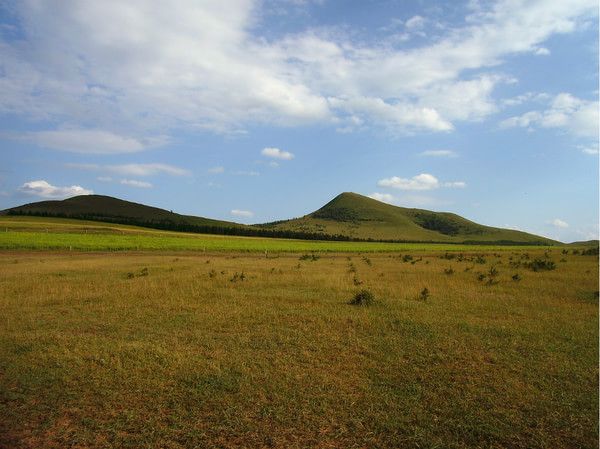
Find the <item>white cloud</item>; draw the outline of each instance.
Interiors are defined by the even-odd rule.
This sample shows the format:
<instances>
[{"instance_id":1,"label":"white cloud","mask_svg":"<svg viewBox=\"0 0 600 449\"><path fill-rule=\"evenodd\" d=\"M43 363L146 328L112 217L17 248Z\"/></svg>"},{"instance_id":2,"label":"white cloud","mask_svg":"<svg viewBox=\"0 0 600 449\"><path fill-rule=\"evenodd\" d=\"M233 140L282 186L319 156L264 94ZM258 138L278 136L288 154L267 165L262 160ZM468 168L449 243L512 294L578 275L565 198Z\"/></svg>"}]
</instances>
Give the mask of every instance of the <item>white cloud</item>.
<instances>
[{"instance_id":1,"label":"white cloud","mask_svg":"<svg viewBox=\"0 0 600 449\"><path fill-rule=\"evenodd\" d=\"M269 161L269 166L273 168L275 168L279 167L280 164L278 162L272 161L270 163Z\"/></svg>"},{"instance_id":2,"label":"white cloud","mask_svg":"<svg viewBox=\"0 0 600 449\"><path fill-rule=\"evenodd\" d=\"M43 180L37 180L24 183L18 190L21 193L34 196L51 199L63 199L69 197L81 195L88 195L93 194L93 191L84 188L78 185L76 185L65 187L54 186Z\"/></svg>"},{"instance_id":3,"label":"white cloud","mask_svg":"<svg viewBox=\"0 0 600 449\"><path fill-rule=\"evenodd\" d=\"M405 23L405 27L408 29L418 29L422 28L425 23L425 19L422 16L416 15L408 19Z\"/></svg>"},{"instance_id":4,"label":"white cloud","mask_svg":"<svg viewBox=\"0 0 600 449\"><path fill-rule=\"evenodd\" d=\"M401 190L424 191L437 189L441 187L450 188L466 188L466 183L462 181L447 182L441 183L434 175L423 173L410 178L403 178L395 176L390 178L385 178L378 181L377 185L381 187L389 187Z\"/></svg>"},{"instance_id":5,"label":"white cloud","mask_svg":"<svg viewBox=\"0 0 600 449\"><path fill-rule=\"evenodd\" d=\"M113 178L105 176L100 176L96 178L98 181L105 182L112 182L113 180Z\"/></svg>"},{"instance_id":6,"label":"white cloud","mask_svg":"<svg viewBox=\"0 0 600 449\"><path fill-rule=\"evenodd\" d=\"M443 187L452 188L466 188L466 183L462 181L456 181L452 182L446 182L442 184Z\"/></svg>"},{"instance_id":7,"label":"white cloud","mask_svg":"<svg viewBox=\"0 0 600 449\"><path fill-rule=\"evenodd\" d=\"M391 204L395 202L396 198L392 195L388 193L383 193L375 192L367 196L369 197L378 201L379 201Z\"/></svg>"},{"instance_id":8,"label":"white cloud","mask_svg":"<svg viewBox=\"0 0 600 449\"><path fill-rule=\"evenodd\" d=\"M500 124L501 128L521 127L530 129L541 128L556 128L563 129L574 135L584 137L593 137L597 138L599 130L599 123L598 102L581 99L574 96L568 93L561 93L552 98L547 109L529 111L519 116L514 116L503 120Z\"/></svg>"},{"instance_id":9,"label":"white cloud","mask_svg":"<svg viewBox=\"0 0 600 449\"><path fill-rule=\"evenodd\" d=\"M422 156L430 157L434 157L453 158L458 156L456 152L452 150L427 150L420 153L418 153Z\"/></svg>"},{"instance_id":10,"label":"white cloud","mask_svg":"<svg viewBox=\"0 0 600 449\"><path fill-rule=\"evenodd\" d=\"M86 170L103 171L118 174L125 176L151 176L160 174L164 174L172 176L185 176L191 174L188 170L168 164L158 163L138 163L114 165L86 164L70 163L65 165L70 168Z\"/></svg>"},{"instance_id":11,"label":"white cloud","mask_svg":"<svg viewBox=\"0 0 600 449\"><path fill-rule=\"evenodd\" d=\"M22 135L16 137L20 139L30 141L40 146L63 151L88 154L109 154L132 153L138 152L167 143L167 138L163 136L141 139L122 136L111 132L100 130L78 129L67 129L61 130L32 132Z\"/></svg>"},{"instance_id":12,"label":"white cloud","mask_svg":"<svg viewBox=\"0 0 600 449\"><path fill-rule=\"evenodd\" d=\"M378 181L377 185L383 187L390 187L402 190L431 190L439 188L440 184L438 179L432 175L424 173L425 174L420 174L409 179L397 177L385 178Z\"/></svg>"},{"instance_id":13,"label":"white cloud","mask_svg":"<svg viewBox=\"0 0 600 449\"><path fill-rule=\"evenodd\" d=\"M549 49L544 47L538 47L534 52L535 55L544 56L550 55L551 53Z\"/></svg>"},{"instance_id":14,"label":"white cloud","mask_svg":"<svg viewBox=\"0 0 600 449\"><path fill-rule=\"evenodd\" d=\"M164 137L142 138L171 128L234 133L253 123L299 126L308 123L326 123L347 131L357 128L352 117L359 117L366 126L383 126L396 132L451 131L455 121L482 119L496 110L491 94L496 84L509 81L493 74L509 55L541 52L541 44L555 34L574 32L582 21L598 17L596 0L498 0L471 8L461 27L446 30L444 35L412 48L365 41L354 35L312 29L268 39L256 34L264 3L250 0L231 0L225 3L180 0L174 9L167 1L127 2L112 0L93 2L44 2L25 0L13 3L21 39L0 40L0 58L3 75L0 79L0 113L25 116L37 120L97 126L103 130L58 130L35 136L45 146L70 151L109 153L140 151L166 142ZM413 32L422 27L425 19L416 15L404 25ZM582 111L582 116L573 120L585 127L591 111Z\"/></svg>"},{"instance_id":15,"label":"white cloud","mask_svg":"<svg viewBox=\"0 0 600 449\"><path fill-rule=\"evenodd\" d=\"M600 153L598 144L596 142L595 146L589 145L591 146L579 146L579 148L584 154L593 155L597 155Z\"/></svg>"},{"instance_id":16,"label":"white cloud","mask_svg":"<svg viewBox=\"0 0 600 449\"><path fill-rule=\"evenodd\" d=\"M265 147L261 152L262 155L267 157L279 159L284 160L290 160L294 158L295 156L291 152L280 150L282 149L271 147Z\"/></svg>"},{"instance_id":17,"label":"white cloud","mask_svg":"<svg viewBox=\"0 0 600 449\"><path fill-rule=\"evenodd\" d=\"M569 227L569 224L561 219L555 218L549 223L558 228L564 229Z\"/></svg>"},{"instance_id":18,"label":"white cloud","mask_svg":"<svg viewBox=\"0 0 600 449\"><path fill-rule=\"evenodd\" d=\"M255 214L251 211L245 210L234 209L230 211L231 215L238 217L249 218L253 217L254 215Z\"/></svg>"},{"instance_id":19,"label":"white cloud","mask_svg":"<svg viewBox=\"0 0 600 449\"><path fill-rule=\"evenodd\" d=\"M208 169L208 172L212 174L220 174L224 173L225 169L221 166L218 166Z\"/></svg>"},{"instance_id":20,"label":"white cloud","mask_svg":"<svg viewBox=\"0 0 600 449\"><path fill-rule=\"evenodd\" d=\"M231 174L237 176L252 176L250 177L258 176L261 174L260 173L255 171L251 171L239 170L237 171L232 171Z\"/></svg>"},{"instance_id":21,"label":"white cloud","mask_svg":"<svg viewBox=\"0 0 600 449\"><path fill-rule=\"evenodd\" d=\"M153 186L151 183L143 181L126 179L121 179L120 184L133 187L140 188L152 188Z\"/></svg>"}]
</instances>

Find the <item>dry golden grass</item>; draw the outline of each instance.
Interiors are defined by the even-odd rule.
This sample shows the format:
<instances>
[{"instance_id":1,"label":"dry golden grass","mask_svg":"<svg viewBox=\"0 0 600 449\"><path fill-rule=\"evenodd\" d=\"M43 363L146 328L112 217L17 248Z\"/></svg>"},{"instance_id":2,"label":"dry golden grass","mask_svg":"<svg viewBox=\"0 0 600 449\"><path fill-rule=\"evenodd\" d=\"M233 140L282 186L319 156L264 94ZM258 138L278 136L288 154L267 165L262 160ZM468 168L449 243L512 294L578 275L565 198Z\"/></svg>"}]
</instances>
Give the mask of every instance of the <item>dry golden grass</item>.
<instances>
[{"instance_id":1,"label":"dry golden grass","mask_svg":"<svg viewBox=\"0 0 600 449\"><path fill-rule=\"evenodd\" d=\"M556 248L547 256L556 262L557 270L537 272L508 265L521 260L523 252L485 253L486 264L476 264L466 252L464 261L440 258L444 253L412 253L414 265L397 254L321 254L317 260L299 260L299 254L280 255L165 253L114 254L1 252L0 271L0 448L204 447L369 448L383 447L595 448L598 444L598 257L562 254ZM373 292L376 302L368 308L346 304L363 287ZM477 280L478 273L487 274L493 265L499 273L493 286ZM418 299L424 287L431 293L426 301ZM544 251L529 250L530 257L544 257ZM523 280L511 279L518 272Z\"/></svg>"}]
</instances>

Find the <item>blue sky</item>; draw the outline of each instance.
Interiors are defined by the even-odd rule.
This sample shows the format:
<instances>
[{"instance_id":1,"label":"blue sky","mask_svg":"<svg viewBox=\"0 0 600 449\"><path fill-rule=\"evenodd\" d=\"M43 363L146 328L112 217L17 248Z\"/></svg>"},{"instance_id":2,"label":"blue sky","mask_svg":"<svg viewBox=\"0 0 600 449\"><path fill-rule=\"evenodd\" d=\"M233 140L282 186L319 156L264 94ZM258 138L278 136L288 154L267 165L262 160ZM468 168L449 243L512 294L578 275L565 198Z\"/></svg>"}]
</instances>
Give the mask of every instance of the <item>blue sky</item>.
<instances>
[{"instance_id":1,"label":"blue sky","mask_svg":"<svg viewBox=\"0 0 600 449\"><path fill-rule=\"evenodd\" d=\"M566 241L598 238L598 2L593 0L417 1L249 0L164 2L160 1L54 1L20 0L0 4L0 209L42 199L59 199L86 193L104 194L189 214L249 223L257 223L305 215L344 191L353 191L396 205L454 212L480 223L523 230Z\"/></svg>"}]
</instances>

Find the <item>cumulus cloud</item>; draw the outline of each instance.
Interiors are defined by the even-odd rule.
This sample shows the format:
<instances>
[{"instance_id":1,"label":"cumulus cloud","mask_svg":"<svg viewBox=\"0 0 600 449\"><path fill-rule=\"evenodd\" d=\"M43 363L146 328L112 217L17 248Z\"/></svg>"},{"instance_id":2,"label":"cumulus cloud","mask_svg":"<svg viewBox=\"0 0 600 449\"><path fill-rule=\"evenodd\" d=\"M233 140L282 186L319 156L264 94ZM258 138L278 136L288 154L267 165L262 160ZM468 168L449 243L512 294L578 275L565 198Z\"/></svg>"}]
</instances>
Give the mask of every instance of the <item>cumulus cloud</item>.
<instances>
[{"instance_id":1,"label":"cumulus cloud","mask_svg":"<svg viewBox=\"0 0 600 449\"><path fill-rule=\"evenodd\" d=\"M440 37L410 48L366 41L355 35L310 29L268 39L261 35L260 8L266 4L257 0L231 0L226 3L179 0L177 8L160 1L43 2L25 0L13 3L21 39L0 38L0 112L59 123L99 124L100 130L58 130L35 136L44 146L63 150L96 153L137 152L165 142L164 137L131 137L153 135L154 130L184 129L234 132L255 123L295 126L310 123L328 123L347 132L356 128L355 119L363 120L362 126L383 126L396 132L451 132L456 121L480 120L497 110L491 95L496 85L509 80L493 74L509 55L544 52L541 44L555 34L574 32L581 21L597 17L596 0L500 0L473 7L461 26L445 31ZM405 22L407 32L422 29L425 19L416 15ZM136 130L123 135L119 129Z\"/></svg>"},{"instance_id":2,"label":"cumulus cloud","mask_svg":"<svg viewBox=\"0 0 600 449\"><path fill-rule=\"evenodd\" d=\"M550 55L550 50L544 47L538 47L534 52L535 55L544 56Z\"/></svg>"},{"instance_id":3,"label":"cumulus cloud","mask_svg":"<svg viewBox=\"0 0 600 449\"><path fill-rule=\"evenodd\" d=\"M386 193L375 192L367 196L369 197L378 201L379 201L391 204L395 202L396 199L392 194Z\"/></svg>"},{"instance_id":4,"label":"cumulus cloud","mask_svg":"<svg viewBox=\"0 0 600 449\"><path fill-rule=\"evenodd\" d=\"M224 167L220 166L216 166L209 169L208 168L208 173L215 174L220 174L224 173L225 170Z\"/></svg>"},{"instance_id":5,"label":"cumulus cloud","mask_svg":"<svg viewBox=\"0 0 600 449\"><path fill-rule=\"evenodd\" d=\"M427 150L420 153L418 153L422 156L431 157L452 158L456 157L458 156L456 152L452 150Z\"/></svg>"},{"instance_id":6,"label":"cumulus cloud","mask_svg":"<svg viewBox=\"0 0 600 449\"><path fill-rule=\"evenodd\" d=\"M561 219L555 218L549 223L558 228L564 229L569 227L569 224Z\"/></svg>"},{"instance_id":7,"label":"cumulus cloud","mask_svg":"<svg viewBox=\"0 0 600 449\"><path fill-rule=\"evenodd\" d=\"M153 186L151 183L143 181L126 179L121 179L120 184L137 188L152 188Z\"/></svg>"},{"instance_id":8,"label":"cumulus cloud","mask_svg":"<svg viewBox=\"0 0 600 449\"><path fill-rule=\"evenodd\" d=\"M104 171L122 175L125 176L151 176L160 174L164 174L172 176L183 176L191 174L188 170L168 164L158 163L138 163L114 165L88 164L70 163L65 165L70 168L86 170Z\"/></svg>"},{"instance_id":9,"label":"cumulus cloud","mask_svg":"<svg viewBox=\"0 0 600 449\"><path fill-rule=\"evenodd\" d=\"M36 196L49 199L62 199L74 196L83 195L89 195L93 194L93 191L84 188L78 185L74 185L66 187L61 187L52 185L44 180L34 180L36 181L25 182L18 190L19 192L27 195Z\"/></svg>"},{"instance_id":10,"label":"cumulus cloud","mask_svg":"<svg viewBox=\"0 0 600 449\"><path fill-rule=\"evenodd\" d=\"M286 151L284 151L278 148L270 147L265 147L261 152L262 155L267 157L284 160L290 160L295 157L293 153Z\"/></svg>"},{"instance_id":11,"label":"cumulus cloud","mask_svg":"<svg viewBox=\"0 0 600 449\"><path fill-rule=\"evenodd\" d=\"M500 123L500 128L505 128L520 127L529 129L544 128L555 128L562 129L574 135L584 137L597 137L599 130L599 122L598 101L591 101L578 98L568 93L561 93L552 98L546 110L535 110L529 111L521 115L507 118Z\"/></svg>"},{"instance_id":12,"label":"cumulus cloud","mask_svg":"<svg viewBox=\"0 0 600 449\"><path fill-rule=\"evenodd\" d=\"M381 187L388 187L403 190L410 190L419 191L434 190L441 187L452 188L462 188L466 187L466 183L462 181L446 182L440 182L434 175L423 173L410 178L403 178L395 176L389 178L385 178L378 181L377 185Z\"/></svg>"},{"instance_id":13,"label":"cumulus cloud","mask_svg":"<svg viewBox=\"0 0 600 449\"><path fill-rule=\"evenodd\" d=\"M79 129L65 129L48 131L30 132L16 137L20 139L30 141L42 147L71 152L89 154L107 154L134 153L165 144L168 140L166 137L162 136L139 139L120 135L107 131L101 130Z\"/></svg>"},{"instance_id":14,"label":"cumulus cloud","mask_svg":"<svg viewBox=\"0 0 600 449\"><path fill-rule=\"evenodd\" d=\"M234 209L230 211L231 215L238 217L249 218L253 217L254 215L255 214L251 211L245 210Z\"/></svg>"},{"instance_id":15,"label":"cumulus cloud","mask_svg":"<svg viewBox=\"0 0 600 449\"><path fill-rule=\"evenodd\" d=\"M402 190L431 190L439 188L440 184L437 178L430 174L423 173L425 174L420 174L409 179L395 176L390 178L385 178L378 181L377 185L381 187L390 187Z\"/></svg>"}]
</instances>

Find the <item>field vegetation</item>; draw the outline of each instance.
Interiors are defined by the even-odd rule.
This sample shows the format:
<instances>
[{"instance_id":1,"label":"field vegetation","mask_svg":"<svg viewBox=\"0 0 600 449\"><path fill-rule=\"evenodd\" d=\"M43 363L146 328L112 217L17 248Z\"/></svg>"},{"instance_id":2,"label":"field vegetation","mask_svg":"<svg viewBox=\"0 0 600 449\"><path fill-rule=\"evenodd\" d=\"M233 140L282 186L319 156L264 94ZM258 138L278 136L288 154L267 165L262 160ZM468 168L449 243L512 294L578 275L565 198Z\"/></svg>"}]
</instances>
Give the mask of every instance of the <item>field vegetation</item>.
<instances>
[{"instance_id":1,"label":"field vegetation","mask_svg":"<svg viewBox=\"0 0 600 449\"><path fill-rule=\"evenodd\" d=\"M60 251L28 250L1 250L0 268L0 448L187 448L191 447L360 448L596 448L598 444L598 256L575 248L405 248L385 251L316 252L287 247L286 252L188 251L102 252L65 251L66 239ZM62 221L63 232L32 230L32 221L24 221L1 234L60 240L69 237L162 239L165 234L155 231L99 226L82 235L79 222ZM189 244L193 237L182 236L177 238Z\"/></svg>"},{"instance_id":2,"label":"field vegetation","mask_svg":"<svg viewBox=\"0 0 600 449\"><path fill-rule=\"evenodd\" d=\"M344 242L232 236L163 231L127 225L72 219L41 217L0 216L0 249L111 251L154 250L173 251L221 251L300 252L320 251L333 252L371 252L412 250L431 251L441 250L456 251L472 251L476 249L506 251L516 248L529 249L529 245L520 247L488 244L475 246L455 243L437 243Z\"/></svg>"}]
</instances>

